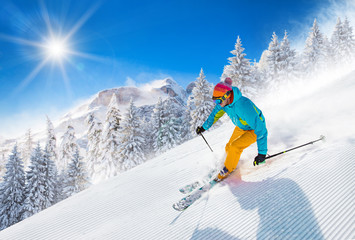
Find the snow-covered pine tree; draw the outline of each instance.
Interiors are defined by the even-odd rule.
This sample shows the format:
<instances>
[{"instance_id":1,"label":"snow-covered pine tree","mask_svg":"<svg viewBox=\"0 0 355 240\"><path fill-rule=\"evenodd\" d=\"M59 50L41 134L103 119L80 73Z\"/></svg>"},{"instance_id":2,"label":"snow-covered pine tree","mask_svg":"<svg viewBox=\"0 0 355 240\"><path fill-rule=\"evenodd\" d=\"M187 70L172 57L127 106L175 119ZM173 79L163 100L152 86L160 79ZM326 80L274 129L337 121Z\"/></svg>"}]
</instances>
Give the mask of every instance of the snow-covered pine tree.
<instances>
[{"instance_id":1,"label":"snow-covered pine tree","mask_svg":"<svg viewBox=\"0 0 355 240\"><path fill-rule=\"evenodd\" d=\"M118 136L120 128L121 115L118 107L117 98L116 94L113 94L107 111L105 124L103 134L103 143L101 151L102 151L102 159L101 163L103 169L101 178L106 179L110 178L117 175L119 171L119 154L118 150L119 138Z\"/></svg>"},{"instance_id":2,"label":"snow-covered pine tree","mask_svg":"<svg viewBox=\"0 0 355 240\"><path fill-rule=\"evenodd\" d=\"M324 35L323 41L324 47L324 60L325 68L329 70L330 70L335 68L337 64L338 63L334 61L335 57L336 57L334 49L333 49L331 41L329 41L327 36Z\"/></svg>"},{"instance_id":3,"label":"snow-covered pine tree","mask_svg":"<svg viewBox=\"0 0 355 240\"><path fill-rule=\"evenodd\" d=\"M25 219L41 211L42 209L42 205L41 203L43 199L43 192L45 191L45 187L43 185L44 173L41 164L43 161L43 156L38 142L37 146L34 150L31 159L31 163L29 169L26 173L26 186L25 190L26 194L26 198L24 202L24 210L22 218Z\"/></svg>"},{"instance_id":4,"label":"snow-covered pine tree","mask_svg":"<svg viewBox=\"0 0 355 240\"><path fill-rule=\"evenodd\" d=\"M338 18L337 21L335 28L331 37L331 44L333 52L333 62L338 65L351 62L354 56L355 50L355 44L352 33L352 28L347 18L345 20L343 24L340 18Z\"/></svg>"},{"instance_id":5,"label":"snow-covered pine tree","mask_svg":"<svg viewBox=\"0 0 355 240\"><path fill-rule=\"evenodd\" d=\"M154 145L153 147L154 141L154 134L152 130L152 119L150 119L150 116L145 116L143 115L140 121L140 125L142 130L144 133L144 141L145 143L143 147L143 151L146 158L147 159L149 159L154 156Z\"/></svg>"},{"instance_id":6,"label":"snow-covered pine tree","mask_svg":"<svg viewBox=\"0 0 355 240\"><path fill-rule=\"evenodd\" d=\"M254 80L255 81L255 85L257 88L256 93L258 93L254 98L259 96L259 93L264 93L265 89L266 91L267 79L264 77L265 75L259 64L257 63L255 59L252 65L251 66L251 76Z\"/></svg>"},{"instance_id":7,"label":"snow-covered pine tree","mask_svg":"<svg viewBox=\"0 0 355 240\"><path fill-rule=\"evenodd\" d=\"M277 89L280 85L282 81L280 74L282 67L282 57L281 48L280 44L278 40L278 37L274 31L271 40L271 42L269 43L267 59L266 58L267 64L267 74L269 85L268 87L271 89Z\"/></svg>"},{"instance_id":8,"label":"snow-covered pine tree","mask_svg":"<svg viewBox=\"0 0 355 240\"><path fill-rule=\"evenodd\" d=\"M69 123L67 129L67 130L62 137L62 140L59 153L59 161L58 168L60 171L62 170L66 171L68 165L77 149L78 149L77 140L75 136L75 131L73 126Z\"/></svg>"},{"instance_id":9,"label":"snow-covered pine tree","mask_svg":"<svg viewBox=\"0 0 355 240\"><path fill-rule=\"evenodd\" d=\"M86 158L87 162L88 173L93 182L97 182L102 173L101 174L102 169L101 165L102 157L102 153L100 147L102 143L102 124L95 116L93 112L88 115L86 121L88 125L88 130L87 135L88 139L87 150L87 154Z\"/></svg>"},{"instance_id":10,"label":"snow-covered pine tree","mask_svg":"<svg viewBox=\"0 0 355 240\"><path fill-rule=\"evenodd\" d=\"M181 127L181 143L182 143L191 139L192 138L191 131L190 132L191 127L190 123L192 120L189 109L189 107L182 109L182 113L180 118L179 119L179 124Z\"/></svg>"},{"instance_id":11,"label":"snow-covered pine tree","mask_svg":"<svg viewBox=\"0 0 355 240\"><path fill-rule=\"evenodd\" d=\"M56 165L57 167L58 163L58 156L57 151L56 138L54 130L54 127L51 121L47 115L47 136L46 145L46 149L52 160Z\"/></svg>"},{"instance_id":12,"label":"snow-covered pine tree","mask_svg":"<svg viewBox=\"0 0 355 240\"><path fill-rule=\"evenodd\" d=\"M317 72L322 70L322 68L325 64L325 56L324 41L323 34L320 32L316 19L315 19L312 27L308 37L306 41L306 45L303 54L303 71L305 76L312 76L317 73Z\"/></svg>"},{"instance_id":13,"label":"snow-covered pine tree","mask_svg":"<svg viewBox=\"0 0 355 240\"><path fill-rule=\"evenodd\" d=\"M181 129L181 123L180 119L181 115L179 112L179 106L175 98L171 97L163 102L162 123L159 136L159 138L163 145L159 150L160 152L164 152L176 146L182 142Z\"/></svg>"},{"instance_id":14,"label":"snow-covered pine tree","mask_svg":"<svg viewBox=\"0 0 355 240\"><path fill-rule=\"evenodd\" d=\"M62 200L61 196L62 194L62 190L60 186L62 184L59 179L58 170L57 166L59 165L58 158L56 140L55 132L54 131L54 127L51 121L47 115L47 136L46 143L44 151L44 161L46 165L48 165L46 168L48 172L49 179L47 181L50 186L52 181L57 181L54 183L54 198L55 199L51 200L51 205L52 205Z\"/></svg>"},{"instance_id":15,"label":"snow-covered pine tree","mask_svg":"<svg viewBox=\"0 0 355 240\"><path fill-rule=\"evenodd\" d=\"M196 136L196 131L195 133L197 127L202 125L208 117L214 107L214 103L212 99L213 86L206 79L202 68L200 74L195 83L195 86L192 91L193 100L192 104L190 101L189 105L191 109L190 113L191 119L190 126L190 131L193 136ZM191 106L193 103L193 107Z\"/></svg>"},{"instance_id":16,"label":"snow-covered pine tree","mask_svg":"<svg viewBox=\"0 0 355 240\"><path fill-rule=\"evenodd\" d=\"M264 94L267 90L268 92L269 77L269 73L268 75L269 70L268 63L268 58L269 52L268 50L264 50L260 58L259 62L258 62L253 66L257 67L257 72L260 78L260 80L259 82L256 78L258 89L258 93L263 92Z\"/></svg>"},{"instance_id":17,"label":"snow-covered pine tree","mask_svg":"<svg viewBox=\"0 0 355 240\"><path fill-rule=\"evenodd\" d=\"M70 163L68 167L67 177L65 181L65 183L64 192L67 197L69 197L81 191L86 189L90 184L90 183L85 164L82 160L82 158L79 153L79 149L76 149L71 162Z\"/></svg>"},{"instance_id":18,"label":"snow-covered pine tree","mask_svg":"<svg viewBox=\"0 0 355 240\"><path fill-rule=\"evenodd\" d=\"M25 199L25 176L23 162L18 151L17 143L14 147L6 165L6 172L4 177L4 181L0 185L0 231L22 220L23 207L23 203Z\"/></svg>"},{"instance_id":19,"label":"snow-covered pine tree","mask_svg":"<svg viewBox=\"0 0 355 240\"><path fill-rule=\"evenodd\" d=\"M55 167L53 162L50 158L50 156L46 149L42 152L39 142L35 148L31 158L31 165L29 166L29 170L26 175L26 198L24 204L24 208L23 219L27 218L51 206L55 203L56 197L56 192L57 176Z\"/></svg>"},{"instance_id":20,"label":"snow-covered pine tree","mask_svg":"<svg viewBox=\"0 0 355 240\"><path fill-rule=\"evenodd\" d=\"M290 82L294 80L298 75L296 52L294 49L291 49L290 43L288 39L288 35L286 30L284 36L284 37L282 41L281 40L280 49L281 58L280 67L280 80L281 78L283 82Z\"/></svg>"},{"instance_id":21,"label":"snow-covered pine tree","mask_svg":"<svg viewBox=\"0 0 355 240\"><path fill-rule=\"evenodd\" d=\"M332 64L336 65L340 65L344 63L345 57L348 53L349 52L345 52L344 45L345 39L345 35L344 31L343 24L340 18L338 16L337 21L334 30L331 37L331 44L332 58L331 60Z\"/></svg>"},{"instance_id":22,"label":"snow-covered pine tree","mask_svg":"<svg viewBox=\"0 0 355 240\"><path fill-rule=\"evenodd\" d=\"M353 32L353 30L347 17L346 17L343 24L344 38L344 51L348 53L345 56L345 62L348 63L352 63L352 62L355 58L355 38Z\"/></svg>"},{"instance_id":23,"label":"snow-covered pine tree","mask_svg":"<svg viewBox=\"0 0 355 240\"><path fill-rule=\"evenodd\" d=\"M31 129L28 129L25 136L25 142L21 152L22 153L22 157L24 164L24 168L27 169L30 164L31 155L33 150L33 145L34 145L32 136L31 131Z\"/></svg>"},{"instance_id":24,"label":"snow-covered pine tree","mask_svg":"<svg viewBox=\"0 0 355 240\"><path fill-rule=\"evenodd\" d=\"M224 81L227 77L230 77L230 72L232 71L231 66L232 65L225 65L223 69L223 72L220 78L220 81Z\"/></svg>"},{"instance_id":25,"label":"snow-covered pine tree","mask_svg":"<svg viewBox=\"0 0 355 240\"><path fill-rule=\"evenodd\" d=\"M57 178L56 191L56 202L59 202L67 198L66 194L64 192L65 182L67 178L67 175L65 171L63 170L58 174Z\"/></svg>"},{"instance_id":26,"label":"snow-covered pine tree","mask_svg":"<svg viewBox=\"0 0 355 240\"><path fill-rule=\"evenodd\" d=\"M233 81L233 85L238 87L244 96L251 97L255 94L256 89L255 88L255 82L251 75L251 69L250 60L245 58L246 54L244 53L244 49L242 45L240 37L238 36L235 46L235 49L230 52L235 56L228 58L230 67L225 67L224 72L225 75L230 77Z\"/></svg>"},{"instance_id":27,"label":"snow-covered pine tree","mask_svg":"<svg viewBox=\"0 0 355 240\"><path fill-rule=\"evenodd\" d=\"M43 168L45 175L44 180L44 184L46 188L46 190L44 196L45 198L43 208L47 208L53 205L58 202L58 195L62 194L58 191L58 172L55 163L52 158L54 158L53 157L52 153L48 151L49 147L48 148L47 144L43 152Z\"/></svg>"},{"instance_id":28,"label":"snow-covered pine tree","mask_svg":"<svg viewBox=\"0 0 355 240\"><path fill-rule=\"evenodd\" d=\"M145 144L144 133L141 128L138 113L136 108L134 105L133 99L131 99L126 113L121 123L120 140L119 150L120 154L120 170L125 171L130 169L138 165L139 165L145 161L145 157L143 149Z\"/></svg>"},{"instance_id":29,"label":"snow-covered pine tree","mask_svg":"<svg viewBox=\"0 0 355 240\"><path fill-rule=\"evenodd\" d=\"M159 97L158 101L153 111L152 118L152 126L153 144L154 152L159 154L159 150L163 147L164 143L160 137L162 135L160 134L163 123L163 104L162 99L163 98Z\"/></svg>"}]
</instances>

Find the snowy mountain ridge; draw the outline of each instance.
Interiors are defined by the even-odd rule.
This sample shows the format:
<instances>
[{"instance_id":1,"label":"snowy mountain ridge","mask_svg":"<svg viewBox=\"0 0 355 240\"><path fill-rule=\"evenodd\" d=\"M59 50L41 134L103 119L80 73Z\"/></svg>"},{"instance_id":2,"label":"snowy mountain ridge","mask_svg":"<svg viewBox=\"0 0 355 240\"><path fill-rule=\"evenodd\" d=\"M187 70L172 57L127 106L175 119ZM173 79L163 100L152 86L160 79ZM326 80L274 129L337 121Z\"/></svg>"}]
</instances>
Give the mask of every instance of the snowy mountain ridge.
<instances>
[{"instance_id":1,"label":"snowy mountain ridge","mask_svg":"<svg viewBox=\"0 0 355 240\"><path fill-rule=\"evenodd\" d=\"M153 106L158 102L160 96L163 100L170 96L174 98L181 103L186 103L188 95L184 88L182 87L171 78L167 78L159 80L155 80L140 86L128 86L114 88L101 91L71 110L60 119L54 119L53 121L58 142L59 145L61 137L66 130L69 121L72 124L75 130L77 138L81 147L85 148L86 141L85 139L87 127L85 120L89 113L93 113L103 122L105 119L106 111L113 94L116 95L119 108L123 117L125 111L131 98L135 101L135 105L141 109L141 112L147 114L147 111L152 111ZM6 156L10 151L10 150L17 141L20 145L24 140L24 136L17 139L4 139L0 138L0 149ZM31 132L35 141L43 142L46 137L46 133L45 126L43 126L43 130L39 132Z\"/></svg>"}]
</instances>

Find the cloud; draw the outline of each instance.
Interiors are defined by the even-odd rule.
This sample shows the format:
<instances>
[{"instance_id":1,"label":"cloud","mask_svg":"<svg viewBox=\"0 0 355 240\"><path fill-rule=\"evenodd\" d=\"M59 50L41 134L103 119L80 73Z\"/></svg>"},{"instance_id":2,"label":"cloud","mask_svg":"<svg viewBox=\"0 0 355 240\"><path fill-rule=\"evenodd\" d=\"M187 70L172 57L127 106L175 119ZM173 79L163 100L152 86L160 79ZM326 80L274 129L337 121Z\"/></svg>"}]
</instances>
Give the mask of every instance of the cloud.
<instances>
[{"instance_id":1,"label":"cloud","mask_svg":"<svg viewBox=\"0 0 355 240\"><path fill-rule=\"evenodd\" d=\"M136 82L130 77L127 77L125 84L127 86L134 86L132 87L136 86Z\"/></svg>"}]
</instances>

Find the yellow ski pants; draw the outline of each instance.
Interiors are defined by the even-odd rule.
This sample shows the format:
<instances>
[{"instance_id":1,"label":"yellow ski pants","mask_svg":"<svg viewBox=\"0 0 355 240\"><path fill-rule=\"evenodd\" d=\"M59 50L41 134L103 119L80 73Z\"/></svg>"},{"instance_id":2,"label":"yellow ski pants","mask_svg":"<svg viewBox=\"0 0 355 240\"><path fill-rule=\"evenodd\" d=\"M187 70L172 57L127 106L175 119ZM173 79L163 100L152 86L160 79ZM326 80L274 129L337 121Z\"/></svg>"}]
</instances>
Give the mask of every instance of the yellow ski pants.
<instances>
[{"instance_id":1,"label":"yellow ski pants","mask_svg":"<svg viewBox=\"0 0 355 240\"><path fill-rule=\"evenodd\" d=\"M227 155L226 159L224 164L230 174L235 168L236 168L243 150L252 144L256 142L257 138L256 133L255 135L254 130L243 130L238 127L235 127L234 131L228 143L227 143L225 148Z\"/></svg>"}]
</instances>

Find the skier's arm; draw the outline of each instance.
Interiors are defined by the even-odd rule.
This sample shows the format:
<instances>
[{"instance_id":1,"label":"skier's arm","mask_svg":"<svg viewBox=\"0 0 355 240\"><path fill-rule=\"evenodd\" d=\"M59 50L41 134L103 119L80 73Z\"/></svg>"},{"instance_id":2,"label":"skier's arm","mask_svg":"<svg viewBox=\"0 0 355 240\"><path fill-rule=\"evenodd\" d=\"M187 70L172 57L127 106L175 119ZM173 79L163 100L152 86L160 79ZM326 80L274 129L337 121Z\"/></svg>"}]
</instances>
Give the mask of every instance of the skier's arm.
<instances>
[{"instance_id":1,"label":"skier's arm","mask_svg":"<svg viewBox=\"0 0 355 240\"><path fill-rule=\"evenodd\" d=\"M254 133L257 135L257 139L258 153L261 154L266 155L267 153L267 140L268 132L266 126L264 117L261 111L256 108L254 104L250 103L250 107L247 108L245 114L245 119L249 126L253 129L254 129Z\"/></svg>"},{"instance_id":2,"label":"skier's arm","mask_svg":"<svg viewBox=\"0 0 355 240\"><path fill-rule=\"evenodd\" d=\"M208 130L214 123L218 121L218 119L222 117L223 116L225 112L219 104L217 104L205 122L202 126L205 130Z\"/></svg>"}]
</instances>

